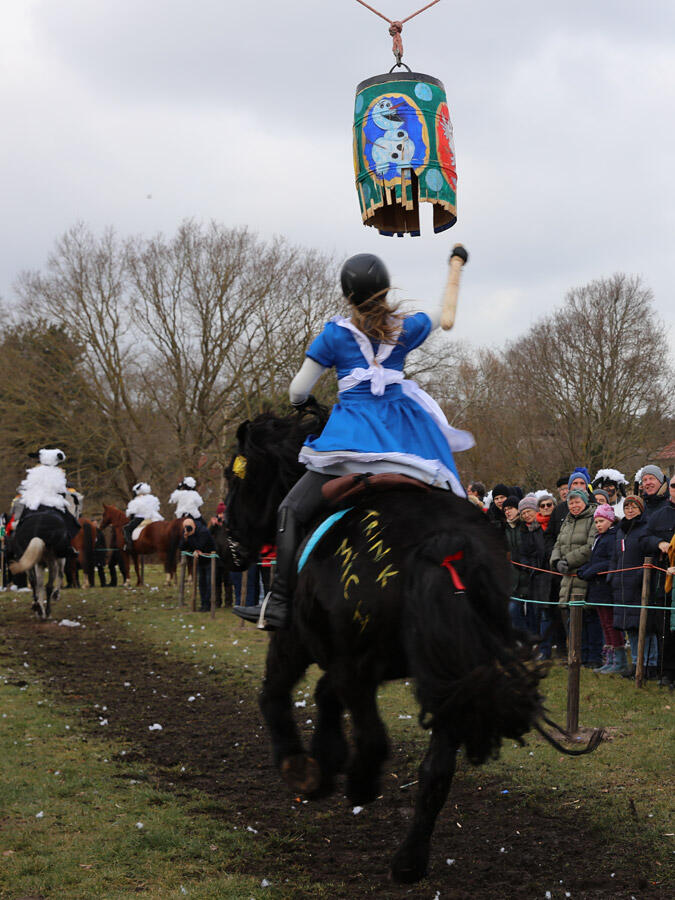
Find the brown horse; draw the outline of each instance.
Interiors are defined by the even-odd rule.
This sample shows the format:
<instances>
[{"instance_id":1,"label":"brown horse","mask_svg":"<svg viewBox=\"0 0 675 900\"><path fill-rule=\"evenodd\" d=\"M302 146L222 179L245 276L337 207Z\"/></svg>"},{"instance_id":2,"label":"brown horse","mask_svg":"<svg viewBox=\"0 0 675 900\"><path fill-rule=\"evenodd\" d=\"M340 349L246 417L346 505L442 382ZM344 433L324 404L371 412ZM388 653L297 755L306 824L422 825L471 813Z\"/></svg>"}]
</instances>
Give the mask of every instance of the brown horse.
<instances>
[{"instance_id":1,"label":"brown horse","mask_svg":"<svg viewBox=\"0 0 675 900\"><path fill-rule=\"evenodd\" d=\"M106 542L108 549L107 563L111 574L111 584L116 585L116 570L114 566L118 565L121 571L124 586L130 586L130 556L124 549L125 542L123 527L128 521L127 516L120 510L114 506L104 504L102 517L99 526L100 531L108 530L108 536Z\"/></svg>"},{"instance_id":2,"label":"brown horse","mask_svg":"<svg viewBox=\"0 0 675 900\"><path fill-rule=\"evenodd\" d=\"M182 517L167 521L152 522L144 527L138 540L134 540L131 554L137 578L137 587L141 584L139 561L141 555L157 554L164 567L167 585L175 582L178 557L178 548L182 533ZM113 506L104 505L101 527L109 525L113 527L115 539L115 547L123 548L124 543L123 527L129 520L125 513ZM122 550L122 558L127 558L127 573L129 554ZM129 584L127 575L124 584Z\"/></svg>"},{"instance_id":3,"label":"brown horse","mask_svg":"<svg viewBox=\"0 0 675 900\"><path fill-rule=\"evenodd\" d=\"M66 565L66 576L69 586L79 587L79 580L78 563L83 572L83 588L94 587L95 559L95 549L98 532L97 524L89 519L81 517L79 521L81 528L72 540L71 545L78 553L78 557L67 560Z\"/></svg>"}]
</instances>

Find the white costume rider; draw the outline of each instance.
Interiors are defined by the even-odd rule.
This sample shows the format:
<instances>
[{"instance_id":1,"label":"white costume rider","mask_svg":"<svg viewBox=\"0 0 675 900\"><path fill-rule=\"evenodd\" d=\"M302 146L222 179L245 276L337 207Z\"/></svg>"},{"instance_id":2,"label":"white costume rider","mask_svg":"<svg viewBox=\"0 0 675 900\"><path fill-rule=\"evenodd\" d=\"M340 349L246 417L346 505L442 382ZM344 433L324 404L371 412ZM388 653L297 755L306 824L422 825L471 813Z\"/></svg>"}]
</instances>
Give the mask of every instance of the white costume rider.
<instances>
[{"instance_id":1,"label":"white costume rider","mask_svg":"<svg viewBox=\"0 0 675 900\"><path fill-rule=\"evenodd\" d=\"M201 519L201 507L203 504L203 499L196 489L196 482L194 478L190 476L186 476L173 492L169 498L169 502L176 505L175 516L177 518L190 517L194 519Z\"/></svg>"},{"instance_id":2,"label":"white costume rider","mask_svg":"<svg viewBox=\"0 0 675 900\"><path fill-rule=\"evenodd\" d=\"M39 464L27 470L26 476L18 487L19 501L22 505L22 509L37 510L39 506L44 506L58 509L64 513L67 509L66 495L67 491L67 481L65 471L58 465L66 459L65 453L58 449L42 448L38 453ZM15 515L15 522L20 517Z\"/></svg>"},{"instance_id":3,"label":"white costume rider","mask_svg":"<svg viewBox=\"0 0 675 900\"><path fill-rule=\"evenodd\" d=\"M80 527L77 518L81 511L81 504L75 502L83 497L67 485L66 472L58 465L67 458L59 448L41 448L37 454L30 454L39 460L39 464L26 470L26 476L18 487L18 495L12 506L12 531L16 532L19 523L26 510L33 512L43 507L57 510L63 514L68 534L72 537L77 533Z\"/></svg>"},{"instance_id":4,"label":"white costume rider","mask_svg":"<svg viewBox=\"0 0 675 900\"><path fill-rule=\"evenodd\" d=\"M163 517L160 512L160 500L151 493L151 487L147 483L139 482L133 486L132 491L134 496L127 506L126 513L130 521L124 527L127 548L132 549L132 536L134 531L143 520L156 521L163 521Z\"/></svg>"}]
</instances>

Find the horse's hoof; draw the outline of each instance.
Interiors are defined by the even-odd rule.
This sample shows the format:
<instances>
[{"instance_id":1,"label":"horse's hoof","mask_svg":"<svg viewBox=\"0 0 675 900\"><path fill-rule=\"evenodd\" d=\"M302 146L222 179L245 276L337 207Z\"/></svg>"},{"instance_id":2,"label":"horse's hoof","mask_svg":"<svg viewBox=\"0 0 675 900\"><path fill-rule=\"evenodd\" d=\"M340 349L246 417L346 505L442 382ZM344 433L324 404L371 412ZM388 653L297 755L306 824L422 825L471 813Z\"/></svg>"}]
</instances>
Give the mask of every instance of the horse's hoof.
<instances>
[{"instance_id":1,"label":"horse's hoof","mask_svg":"<svg viewBox=\"0 0 675 900\"><path fill-rule=\"evenodd\" d=\"M412 846L404 844L394 855L391 866L391 877L396 883L410 884L418 882L427 874L428 858L429 852L427 847Z\"/></svg>"},{"instance_id":2,"label":"horse's hoof","mask_svg":"<svg viewBox=\"0 0 675 900\"><path fill-rule=\"evenodd\" d=\"M321 770L316 760L304 754L284 758L281 764L281 775L286 784L298 793L311 794L318 791L321 781Z\"/></svg>"}]
</instances>

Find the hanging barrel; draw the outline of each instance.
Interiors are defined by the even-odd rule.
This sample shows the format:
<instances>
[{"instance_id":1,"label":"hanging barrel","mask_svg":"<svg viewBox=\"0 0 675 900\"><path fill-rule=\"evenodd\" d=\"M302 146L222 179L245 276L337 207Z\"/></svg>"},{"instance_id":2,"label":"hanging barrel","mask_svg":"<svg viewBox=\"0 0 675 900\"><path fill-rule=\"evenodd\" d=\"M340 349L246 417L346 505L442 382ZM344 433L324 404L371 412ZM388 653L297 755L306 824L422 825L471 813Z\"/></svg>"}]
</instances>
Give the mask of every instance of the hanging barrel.
<instances>
[{"instance_id":1,"label":"hanging barrel","mask_svg":"<svg viewBox=\"0 0 675 900\"><path fill-rule=\"evenodd\" d=\"M353 149L357 192L364 224L375 227L384 235L420 234L419 201L433 203L433 227L437 234L456 223L456 190L457 178L453 133L444 86L440 80L428 75L411 72L395 72L372 77L360 83L356 90Z\"/></svg>"}]
</instances>

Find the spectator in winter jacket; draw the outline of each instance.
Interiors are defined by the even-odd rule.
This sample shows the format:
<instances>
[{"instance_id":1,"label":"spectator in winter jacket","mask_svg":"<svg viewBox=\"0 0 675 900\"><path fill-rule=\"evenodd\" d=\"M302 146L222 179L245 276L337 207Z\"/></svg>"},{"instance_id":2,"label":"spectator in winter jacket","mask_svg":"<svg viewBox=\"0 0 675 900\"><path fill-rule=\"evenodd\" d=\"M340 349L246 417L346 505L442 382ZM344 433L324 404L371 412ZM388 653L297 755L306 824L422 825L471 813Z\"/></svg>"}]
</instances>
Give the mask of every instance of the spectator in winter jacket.
<instances>
[{"instance_id":1,"label":"spectator in winter jacket","mask_svg":"<svg viewBox=\"0 0 675 900\"><path fill-rule=\"evenodd\" d=\"M668 503L668 480L660 468L654 465L647 465L640 470L640 483L645 504L644 516L647 521L651 520L652 515Z\"/></svg>"},{"instance_id":2,"label":"spectator in winter jacket","mask_svg":"<svg viewBox=\"0 0 675 900\"><path fill-rule=\"evenodd\" d=\"M506 485L499 483L492 489L492 500L488 512L489 519L503 531L505 529L506 523L503 507L505 501L509 495L509 490Z\"/></svg>"},{"instance_id":3,"label":"spectator in winter jacket","mask_svg":"<svg viewBox=\"0 0 675 900\"><path fill-rule=\"evenodd\" d=\"M570 599L585 599L588 585L582 580L575 577L578 567L590 561L591 549L597 533L593 520L593 509L590 505L588 494L584 490L574 489L569 492L567 500L568 514L562 526L551 556L551 566L564 576L560 587L559 598L561 605L566 605Z\"/></svg>"},{"instance_id":4,"label":"spectator in winter jacket","mask_svg":"<svg viewBox=\"0 0 675 900\"><path fill-rule=\"evenodd\" d=\"M211 594L211 558L202 554L210 554L216 550L210 530L202 517L194 518L188 517L183 520L183 535L179 549L189 551L198 557L198 584L200 596L200 612L210 612Z\"/></svg>"},{"instance_id":5,"label":"spectator in winter jacket","mask_svg":"<svg viewBox=\"0 0 675 900\"><path fill-rule=\"evenodd\" d=\"M608 573L612 566L616 540L615 513L613 507L608 504L602 504L594 511L594 523L598 534L593 544L590 562L578 568L578 576L588 582L587 603L596 605L596 609L604 637L604 664L595 671L601 673L624 674L628 670L623 634L613 626L613 595Z\"/></svg>"},{"instance_id":6,"label":"spectator in winter jacket","mask_svg":"<svg viewBox=\"0 0 675 900\"><path fill-rule=\"evenodd\" d=\"M524 604L512 599L516 597L526 599L529 581L527 571L518 565L522 560L522 532L520 528L520 518L518 510L518 497L510 496L502 503L502 508L505 518L504 534L513 574L509 610L513 625L517 630L527 631L527 624L524 613Z\"/></svg>"},{"instance_id":7,"label":"spectator in winter jacket","mask_svg":"<svg viewBox=\"0 0 675 900\"><path fill-rule=\"evenodd\" d=\"M645 555L653 557L656 565L664 569L670 565L669 554L670 545L675 535L675 475L670 480L666 479L670 498L649 516L646 535L641 539L640 545ZM658 683L662 686L675 686L675 623L673 619L671 605L672 595L666 593L665 588L666 575L658 570L654 579L654 589L651 595L657 606L668 607L658 613L658 631L661 641L661 677ZM645 505L648 498L645 493Z\"/></svg>"},{"instance_id":8,"label":"spectator in winter jacket","mask_svg":"<svg viewBox=\"0 0 675 900\"><path fill-rule=\"evenodd\" d=\"M624 500L624 517L616 527L615 545L611 568L616 571L609 578L613 596L614 607L613 626L627 633L631 650L632 666L627 673L627 677L634 677L636 668L643 574L643 570L636 568L644 564L644 554L640 546L642 537L646 535L647 525L644 515L644 501L640 496L628 494ZM644 656L644 664L647 677L655 677L658 658L658 650L655 613L650 613L647 619L647 629Z\"/></svg>"},{"instance_id":9,"label":"spectator in winter jacket","mask_svg":"<svg viewBox=\"0 0 675 900\"><path fill-rule=\"evenodd\" d=\"M570 601L584 601L587 593L587 583L576 575L578 568L590 560L592 546L597 534L593 519L594 506L591 506L588 494L583 490L571 489L567 497L568 514L561 527L551 558L552 567L562 574L559 596L559 603L563 608L563 620L568 631L569 625L569 616L567 607ZM582 665L594 667L601 665L602 635L596 610L584 609L582 632L585 639L585 649L582 641Z\"/></svg>"},{"instance_id":10,"label":"spectator in winter jacket","mask_svg":"<svg viewBox=\"0 0 675 900\"><path fill-rule=\"evenodd\" d=\"M568 481L568 476L564 476L559 478L556 485L559 497L559 501L553 511L547 532L549 540L553 546L559 534L561 526L568 513L567 498L569 492Z\"/></svg>"},{"instance_id":11,"label":"spectator in winter jacket","mask_svg":"<svg viewBox=\"0 0 675 900\"><path fill-rule=\"evenodd\" d=\"M548 601L548 605L541 605L540 632L542 639L540 646L540 654L543 659L551 659L553 641L559 646L564 644L564 631L558 608L549 605L557 602L559 586L557 577L547 575L548 596L544 598ZM550 558L560 527L561 519L552 527L556 508L555 500L551 494L545 493L538 497L538 508L536 519L542 529L544 536L545 553L542 568L548 569L550 565ZM565 496L567 495L567 479L562 479ZM567 513L567 505L563 503L565 516Z\"/></svg>"},{"instance_id":12,"label":"spectator in winter jacket","mask_svg":"<svg viewBox=\"0 0 675 900\"><path fill-rule=\"evenodd\" d=\"M520 521L516 528L521 531L520 548L520 562L532 568L525 569L528 579L526 590L523 598L529 601L525 606L524 612L528 630L534 634L540 634L541 616L542 608L541 603L548 600L549 584L549 575L542 571L547 561L544 531L536 519L538 506L537 499L533 494L529 494L519 501L518 510Z\"/></svg>"},{"instance_id":13,"label":"spectator in winter jacket","mask_svg":"<svg viewBox=\"0 0 675 900\"><path fill-rule=\"evenodd\" d=\"M486 487L481 481L471 481L467 488L467 494L469 498L476 497L481 501L481 506L487 491Z\"/></svg>"},{"instance_id":14,"label":"spectator in winter jacket","mask_svg":"<svg viewBox=\"0 0 675 900\"><path fill-rule=\"evenodd\" d=\"M547 533L550 521L555 508L555 500L551 494L543 493L537 499L537 505L536 520L539 524L545 534ZM555 538L551 543L551 547L547 547L549 556L555 542Z\"/></svg>"}]
</instances>

